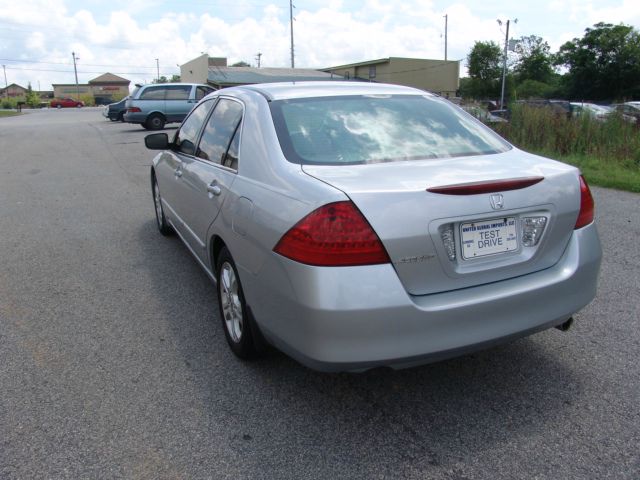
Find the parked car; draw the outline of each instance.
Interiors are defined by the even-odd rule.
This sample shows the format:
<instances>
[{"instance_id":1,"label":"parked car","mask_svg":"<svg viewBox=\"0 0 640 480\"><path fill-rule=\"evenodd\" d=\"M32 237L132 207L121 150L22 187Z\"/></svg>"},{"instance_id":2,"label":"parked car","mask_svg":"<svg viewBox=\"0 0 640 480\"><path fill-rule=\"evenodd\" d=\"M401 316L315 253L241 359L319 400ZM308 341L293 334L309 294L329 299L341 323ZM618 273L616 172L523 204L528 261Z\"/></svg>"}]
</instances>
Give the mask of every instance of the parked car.
<instances>
[{"instance_id":1,"label":"parked car","mask_svg":"<svg viewBox=\"0 0 640 480\"><path fill-rule=\"evenodd\" d=\"M170 140L165 132L146 136L146 147L161 150L152 161L150 179L158 230L165 236L175 231L217 286L221 322L230 348L241 358L253 357L269 343L311 368L329 371L361 371L378 366L405 367L455 356L552 327L569 328L573 315L594 298L602 252L594 220L594 203L588 186L577 168L519 150L448 101L414 88L385 84L337 82L299 82L232 87L210 94L196 106Z\"/></svg>"},{"instance_id":2,"label":"parked car","mask_svg":"<svg viewBox=\"0 0 640 480\"><path fill-rule=\"evenodd\" d=\"M636 101L632 101L619 104L611 105L616 111L624 116L633 118L635 120L634 124L640 121L640 102Z\"/></svg>"},{"instance_id":3,"label":"parked car","mask_svg":"<svg viewBox=\"0 0 640 480\"><path fill-rule=\"evenodd\" d=\"M519 100L514 103L526 106L530 108L546 108L553 112L559 116L571 117L572 113L571 105L569 101L562 100L533 99L535 100Z\"/></svg>"},{"instance_id":4,"label":"parked car","mask_svg":"<svg viewBox=\"0 0 640 480\"><path fill-rule=\"evenodd\" d=\"M51 108L66 108L75 107L79 108L85 105L83 101L76 100L72 98L57 98L59 99L53 98L49 104Z\"/></svg>"},{"instance_id":5,"label":"parked car","mask_svg":"<svg viewBox=\"0 0 640 480\"><path fill-rule=\"evenodd\" d=\"M103 115L107 118L112 121L124 121L124 115L126 111L126 101L129 97L126 97L121 100L117 102L106 105L103 109Z\"/></svg>"},{"instance_id":6,"label":"parked car","mask_svg":"<svg viewBox=\"0 0 640 480\"><path fill-rule=\"evenodd\" d=\"M484 123L506 123L507 119L497 116L481 107L476 105L462 105L461 108L476 118Z\"/></svg>"},{"instance_id":7,"label":"parked car","mask_svg":"<svg viewBox=\"0 0 640 480\"><path fill-rule=\"evenodd\" d=\"M126 122L140 124L146 129L157 130L164 128L166 123L181 122L191 110L198 101L215 90L207 85L184 83L167 83L160 84L138 85L126 102L126 112L123 117Z\"/></svg>"},{"instance_id":8,"label":"parked car","mask_svg":"<svg viewBox=\"0 0 640 480\"><path fill-rule=\"evenodd\" d=\"M610 107L599 105L593 103L583 102L571 102L571 109L573 117L578 117L582 115L586 114L599 121L604 121L608 118L614 113L614 109Z\"/></svg>"}]
</instances>

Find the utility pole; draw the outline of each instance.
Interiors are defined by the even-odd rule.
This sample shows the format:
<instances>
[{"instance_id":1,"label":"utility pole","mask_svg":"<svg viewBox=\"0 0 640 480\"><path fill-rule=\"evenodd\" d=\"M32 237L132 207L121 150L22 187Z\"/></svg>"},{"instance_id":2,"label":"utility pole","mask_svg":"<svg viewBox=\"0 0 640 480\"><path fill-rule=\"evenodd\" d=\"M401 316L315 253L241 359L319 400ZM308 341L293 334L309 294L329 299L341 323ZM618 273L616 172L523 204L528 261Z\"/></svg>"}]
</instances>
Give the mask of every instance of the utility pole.
<instances>
[{"instance_id":1,"label":"utility pole","mask_svg":"<svg viewBox=\"0 0 640 480\"><path fill-rule=\"evenodd\" d=\"M257 63L257 68L260 68L261 64L261 59L262 53L258 52L256 57Z\"/></svg>"},{"instance_id":2,"label":"utility pole","mask_svg":"<svg viewBox=\"0 0 640 480\"><path fill-rule=\"evenodd\" d=\"M75 79L77 96L76 100L80 101L80 96L78 80L76 63L79 58L80 57L76 57L75 52L72 52L72 54L74 66Z\"/></svg>"},{"instance_id":3,"label":"utility pole","mask_svg":"<svg viewBox=\"0 0 640 480\"><path fill-rule=\"evenodd\" d=\"M502 83L501 90L501 97L500 108L504 110L504 101L505 89L506 73L507 61L508 47L509 31L510 21L509 18L506 22L506 29L504 50L503 65ZM498 19L497 21L500 26L502 25L502 21ZM517 23L518 19L514 19L514 23Z\"/></svg>"},{"instance_id":4,"label":"utility pole","mask_svg":"<svg viewBox=\"0 0 640 480\"><path fill-rule=\"evenodd\" d=\"M159 60L158 58L154 59L156 60L157 74L157 80L158 84L160 82L159 67Z\"/></svg>"},{"instance_id":5,"label":"utility pole","mask_svg":"<svg viewBox=\"0 0 640 480\"><path fill-rule=\"evenodd\" d=\"M6 73L6 67L3 63L2 67L3 67L5 83L5 97L8 97L8 85Z\"/></svg>"},{"instance_id":6,"label":"utility pole","mask_svg":"<svg viewBox=\"0 0 640 480\"><path fill-rule=\"evenodd\" d=\"M295 68L294 55L294 44L293 23L293 5L292 0L290 0L290 25L291 47L291 68Z\"/></svg>"},{"instance_id":7,"label":"utility pole","mask_svg":"<svg viewBox=\"0 0 640 480\"><path fill-rule=\"evenodd\" d=\"M444 60L447 61L447 45L448 25L448 14L446 14L444 15L445 21L445 36L444 34L445 41Z\"/></svg>"}]
</instances>

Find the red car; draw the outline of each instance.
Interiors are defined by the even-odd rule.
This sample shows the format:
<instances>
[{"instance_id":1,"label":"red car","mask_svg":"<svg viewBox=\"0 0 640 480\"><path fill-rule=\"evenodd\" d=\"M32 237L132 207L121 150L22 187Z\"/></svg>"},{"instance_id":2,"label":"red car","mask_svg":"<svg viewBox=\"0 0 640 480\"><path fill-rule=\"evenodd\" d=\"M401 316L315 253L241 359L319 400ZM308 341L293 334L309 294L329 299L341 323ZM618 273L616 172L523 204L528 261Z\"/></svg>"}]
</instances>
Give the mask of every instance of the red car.
<instances>
[{"instance_id":1,"label":"red car","mask_svg":"<svg viewBox=\"0 0 640 480\"><path fill-rule=\"evenodd\" d=\"M59 99L53 99L50 103L50 108L58 108L77 107L79 108L85 105L83 101L79 101L71 98L61 98Z\"/></svg>"}]
</instances>

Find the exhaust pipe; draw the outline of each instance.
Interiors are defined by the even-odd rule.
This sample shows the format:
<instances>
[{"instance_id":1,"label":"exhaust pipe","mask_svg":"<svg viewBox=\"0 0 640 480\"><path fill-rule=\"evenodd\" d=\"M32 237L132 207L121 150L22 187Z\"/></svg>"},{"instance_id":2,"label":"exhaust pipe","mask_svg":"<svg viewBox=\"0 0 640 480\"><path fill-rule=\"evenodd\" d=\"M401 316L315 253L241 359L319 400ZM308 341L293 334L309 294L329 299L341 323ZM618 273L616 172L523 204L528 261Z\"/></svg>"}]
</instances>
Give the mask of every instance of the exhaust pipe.
<instances>
[{"instance_id":1,"label":"exhaust pipe","mask_svg":"<svg viewBox=\"0 0 640 480\"><path fill-rule=\"evenodd\" d=\"M559 325L558 324L555 328L563 332L564 332L568 331L571 327L573 323L573 317L570 317L569 319Z\"/></svg>"}]
</instances>

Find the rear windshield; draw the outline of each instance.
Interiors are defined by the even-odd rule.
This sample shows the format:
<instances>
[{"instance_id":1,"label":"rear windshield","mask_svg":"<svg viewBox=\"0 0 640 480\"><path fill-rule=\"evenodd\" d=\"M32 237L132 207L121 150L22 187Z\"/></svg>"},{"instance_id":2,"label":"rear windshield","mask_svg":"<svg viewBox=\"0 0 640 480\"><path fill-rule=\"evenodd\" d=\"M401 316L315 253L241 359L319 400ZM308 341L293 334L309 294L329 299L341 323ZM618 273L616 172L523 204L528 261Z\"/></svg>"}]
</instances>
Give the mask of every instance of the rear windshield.
<instances>
[{"instance_id":1,"label":"rear windshield","mask_svg":"<svg viewBox=\"0 0 640 480\"><path fill-rule=\"evenodd\" d=\"M489 129L458 108L454 107L441 98L415 95L359 96L324 97L271 101L271 110L281 146L288 160L294 163L340 165L430 159L499 153L511 149L510 145Z\"/></svg>"}]
</instances>

